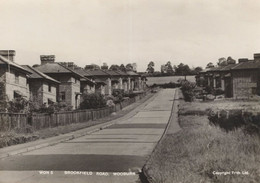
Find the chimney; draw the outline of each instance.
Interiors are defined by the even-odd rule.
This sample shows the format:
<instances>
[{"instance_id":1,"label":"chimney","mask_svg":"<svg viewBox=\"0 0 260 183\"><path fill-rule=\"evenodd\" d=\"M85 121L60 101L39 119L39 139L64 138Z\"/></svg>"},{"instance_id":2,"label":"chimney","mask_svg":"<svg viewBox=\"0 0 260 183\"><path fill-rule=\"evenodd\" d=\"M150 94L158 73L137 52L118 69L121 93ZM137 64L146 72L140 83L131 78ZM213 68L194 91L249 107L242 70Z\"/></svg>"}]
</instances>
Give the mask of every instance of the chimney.
<instances>
[{"instance_id":1,"label":"chimney","mask_svg":"<svg viewBox=\"0 0 260 183\"><path fill-rule=\"evenodd\" d=\"M75 68L74 62L68 62L68 68L72 69L73 71Z\"/></svg>"},{"instance_id":2,"label":"chimney","mask_svg":"<svg viewBox=\"0 0 260 183\"><path fill-rule=\"evenodd\" d=\"M260 60L260 53L255 53L254 56L254 60L256 61Z\"/></svg>"},{"instance_id":3,"label":"chimney","mask_svg":"<svg viewBox=\"0 0 260 183\"><path fill-rule=\"evenodd\" d=\"M43 65L49 63L54 63L55 61L55 55L40 55L41 65Z\"/></svg>"},{"instance_id":4,"label":"chimney","mask_svg":"<svg viewBox=\"0 0 260 183\"><path fill-rule=\"evenodd\" d=\"M247 62L249 61L248 58L240 58L239 60L238 58L238 63Z\"/></svg>"},{"instance_id":5,"label":"chimney","mask_svg":"<svg viewBox=\"0 0 260 183\"><path fill-rule=\"evenodd\" d=\"M6 58L11 61L14 61L15 54L16 54L15 50L0 50L0 55Z\"/></svg>"}]
</instances>

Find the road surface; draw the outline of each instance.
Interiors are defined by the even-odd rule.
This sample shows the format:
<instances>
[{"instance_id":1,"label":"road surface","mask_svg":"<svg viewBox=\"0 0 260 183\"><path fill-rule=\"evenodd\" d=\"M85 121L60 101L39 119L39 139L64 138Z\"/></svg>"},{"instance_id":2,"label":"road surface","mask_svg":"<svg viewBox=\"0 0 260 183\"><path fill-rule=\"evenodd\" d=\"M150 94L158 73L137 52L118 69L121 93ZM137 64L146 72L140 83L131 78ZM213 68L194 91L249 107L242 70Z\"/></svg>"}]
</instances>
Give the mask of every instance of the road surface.
<instances>
[{"instance_id":1,"label":"road surface","mask_svg":"<svg viewBox=\"0 0 260 183\"><path fill-rule=\"evenodd\" d=\"M91 134L78 138L51 146L32 151L19 155L13 156L0 160L0 182L17 182L22 183L39 182L107 182L138 182L139 176L135 173L140 171L162 135L168 122L171 112L175 89L163 89L152 100L148 100L145 105L141 105L140 110L133 116L107 128ZM126 172L117 174L114 172Z\"/></svg>"}]
</instances>

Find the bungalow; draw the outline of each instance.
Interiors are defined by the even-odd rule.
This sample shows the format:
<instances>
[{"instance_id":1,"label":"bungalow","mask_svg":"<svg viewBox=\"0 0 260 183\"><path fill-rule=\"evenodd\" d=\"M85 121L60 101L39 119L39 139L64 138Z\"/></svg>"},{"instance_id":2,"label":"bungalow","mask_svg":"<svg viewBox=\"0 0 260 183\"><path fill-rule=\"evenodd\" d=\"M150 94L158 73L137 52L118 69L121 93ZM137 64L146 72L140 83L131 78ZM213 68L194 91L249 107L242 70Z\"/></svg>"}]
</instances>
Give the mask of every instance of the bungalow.
<instances>
[{"instance_id":1,"label":"bungalow","mask_svg":"<svg viewBox=\"0 0 260 183\"><path fill-rule=\"evenodd\" d=\"M81 96L80 87L80 80L85 77L68 68L59 63L55 62L55 56L53 55L42 55L41 58L41 65L36 67L37 69L38 70L51 77L60 82L60 84L58 90L58 101L60 102L64 102L68 105L72 106L73 110L79 107L80 101L80 94Z\"/></svg>"},{"instance_id":2,"label":"bungalow","mask_svg":"<svg viewBox=\"0 0 260 183\"><path fill-rule=\"evenodd\" d=\"M29 99L29 86L27 81L28 75L32 73L21 66L14 62L15 52L14 50L0 50L0 100L3 101L10 101L15 98L22 97L26 97L24 98Z\"/></svg>"},{"instance_id":3,"label":"bungalow","mask_svg":"<svg viewBox=\"0 0 260 183\"><path fill-rule=\"evenodd\" d=\"M136 90L140 90L140 86L141 76L138 74L132 71L127 71L127 73L130 77L128 79L128 84L129 88L127 88L131 91Z\"/></svg>"},{"instance_id":4,"label":"bungalow","mask_svg":"<svg viewBox=\"0 0 260 183\"><path fill-rule=\"evenodd\" d=\"M111 75L104 71L100 69L97 69L93 70L86 70L86 71L89 75L88 77L93 79L93 80L99 85L95 87L98 87L98 92L99 92L103 93L103 89L104 90L104 94L106 95L110 95L112 94L112 90Z\"/></svg>"},{"instance_id":5,"label":"bungalow","mask_svg":"<svg viewBox=\"0 0 260 183\"><path fill-rule=\"evenodd\" d=\"M46 104L47 105L57 102L57 89L59 86L60 82L56 80L41 72L35 68L25 65L21 66L33 74L30 74L28 80L29 85L30 97L31 101L35 102L40 105Z\"/></svg>"},{"instance_id":6,"label":"bungalow","mask_svg":"<svg viewBox=\"0 0 260 183\"><path fill-rule=\"evenodd\" d=\"M104 72L108 73L111 77L111 86L112 92L113 94L113 90L116 89L123 89L123 83L121 74L120 74L117 72L113 70L105 70Z\"/></svg>"},{"instance_id":7,"label":"bungalow","mask_svg":"<svg viewBox=\"0 0 260 183\"><path fill-rule=\"evenodd\" d=\"M119 70L115 71L120 74L122 79L122 84L120 89L123 89L125 91L123 92L128 92L129 91L128 87L129 89L128 84L128 80L129 76L126 72Z\"/></svg>"},{"instance_id":8,"label":"bungalow","mask_svg":"<svg viewBox=\"0 0 260 183\"><path fill-rule=\"evenodd\" d=\"M231 68L230 72L231 72L232 81L233 97L239 99L246 99L254 97L252 96L260 95L260 54L254 54L254 60L240 59L240 63L239 63L235 66Z\"/></svg>"}]
</instances>

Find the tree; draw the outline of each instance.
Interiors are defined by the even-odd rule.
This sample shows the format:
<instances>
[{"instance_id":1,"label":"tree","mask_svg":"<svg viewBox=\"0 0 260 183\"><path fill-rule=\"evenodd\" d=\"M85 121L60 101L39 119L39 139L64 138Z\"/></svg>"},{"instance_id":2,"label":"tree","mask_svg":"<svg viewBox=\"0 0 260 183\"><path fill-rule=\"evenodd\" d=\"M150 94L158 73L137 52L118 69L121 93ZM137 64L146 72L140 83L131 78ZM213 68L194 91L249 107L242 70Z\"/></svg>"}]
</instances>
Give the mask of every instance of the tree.
<instances>
[{"instance_id":1,"label":"tree","mask_svg":"<svg viewBox=\"0 0 260 183\"><path fill-rule=\"evenodd\" d=\"M102 70L108 70L108 66L107 63L103 63L103 65L101 67Z\"/></svg>"},{"instance_id":2,"label":"tree","mask_svg":"<svg viewBox=\"0 0 260 183\"><path fill-rule=\"evenodd\" d=\"M235 64L236 62L234 59L233 60L231 56L230 55L227 59L227 63L230 64Z\"/></svg>"},{"instance_id":3,"label":"tree","mask_svg":"<svg viewBox=\"0 0 260 183\"><path fill-rule=\"evenodd\" d=\"M209 62L206 67L206 68L210 68L214 67L214 64L211 62Z\"/></svg>"},{"instance_id":4,"label":"tree","mask_svg":"<svg viewBox=\"0 0 260 183\"><path fill-rule=\"evenodd\" d=\"M137 72L137 64L136 63L132 63L133 71L136 72Z\"/></svg>"},{"instance_id":5,"label":"tree","mask_svg":"<svg viewBox=\"0 0 260 183\"><path fill-rule=\"evenodd\" d=\"M131 71L133 71L133 68L132 63L131 65L130 63L126 65L126 70Z\"/></svg>"},{"instance_id":6,"label":"tree","mask_svg":"<svg viewBox=\"0 0 260 183\"><path fill-rule=\"evenodd\" d=\"M173 68L170 61L169 60L166 64L167 69L166 67L167 71L166 69L167 74L173 75L172 74L174 73Z\"/></svg>"},{"instance_id":7,"label":"tree","mask_svg":"<svg viewBox=\"0 0 260 183\"><path fill-rule=\"evenodd\" d=\"M227 60L223 57L222 57L218 59L220 61L216 64L219 66L223 66L227 65Z\"/></svg>"},{"instance_id":8,"label":"tree","mask_svg":"<svg viewBox=\"0 0 260 183\"><path fill-rule=\"evenodd\" d=\"M150 73L154 73L154 65L155 65L153 61L150 61L147 68L147 72Z\"/></svg>"},{"instance_id":9,"label":"tree","mask_svg":"<svg viewBox=\"0 0 260 183\"><path fill-rule=\"evenodd\" d=\"M126 71L126 66L125 68L124 64L121 64L120 66L120 70L124 72Z\"/></svg>"},{"instance_id":10,"label":"tree","mask_svg":"<svg viewBox=\"0 0 260 183\"><path fill-rule=\"evenodd\" d=\"M196 67L194 70L196 74L197 74L203 70L202 67Z\"/></svg>"},{"instance_id":11,"label":"tree","mask_svg":"<svg viewBox=\"0 0 260 183\"><path fill-rule=\"evenodd\" d=\"M111 65L109 69L112 70L116 71L121 69L120 68L118 65L114 64L112 65Z\"/></svg>"},{"instance_id":12,"label":"tree","mask_svg":"<svg viewBox=\"0 0 260 183\"><path fill-rule=\"evenodd\" d=\"M85 68L87 70L91 70L100 69L100 66L99 66L95 64L90 64L92 65L86 65Z\"/></svg>"},{"instance_id":13,"label":"tree","mask_svg":"<svg viewBox=\"0 0 260 183\"><path fill-rule=\"evenodd\" d=\"M175 73L176 71L176 75L180 75L185 76L189 74L190 74L191 69L189 67L187 64L180 63L176 68Z\"/></svg>"}]
</instances>

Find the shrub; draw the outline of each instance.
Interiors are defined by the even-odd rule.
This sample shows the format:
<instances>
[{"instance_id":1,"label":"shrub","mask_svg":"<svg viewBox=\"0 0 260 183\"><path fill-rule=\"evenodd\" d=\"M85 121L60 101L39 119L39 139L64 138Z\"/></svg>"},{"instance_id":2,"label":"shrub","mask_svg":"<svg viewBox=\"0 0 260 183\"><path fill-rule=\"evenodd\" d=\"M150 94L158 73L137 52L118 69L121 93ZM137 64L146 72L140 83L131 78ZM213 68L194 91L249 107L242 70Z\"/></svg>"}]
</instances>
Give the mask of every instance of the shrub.
<instances>
[{"instance_id":1,"label":"shrub","mask_svg":"<svg viewBox=\"0 0 260 183\"><path fill-rule=\"evenodd\" d=\"M184 98L185 101L192 102L194 99L195 98L195 94L194 90L196 86L196 84L188 81L181 81L181 90L183 94Z\"/></svg>"},{"instance_id":2,"label":"shrub","mask_svg":"<svg viewBox=\"0 0 260 183\"><path fill-rule=\"evenodd\" d=\"M18 97L20 98L16 98L11 101L8 102L8 108L7 106L8 112L17 113L25 113L29 111L29 101L22 97Z\"/></svg>"},{"instance_id":3,"label":"shrub","mask_svg":"<svg viewBox=\"0 0 260 183\"><path fill-rule=\"evenodd\" d=\"M80 109L94 109L101 108L106 106L106 100L105 100L103 95L94 93L90 94L87 94L83 95L83 100L80 105Z\"/></svg>"},{"instance_id":4,"label":"shrub","mask_svg":"<svg viewBox=\"0 0 260 183\"><path fill-rule=\"evenodd\" d=\"M221 89L221 88L217 88L213 90L212 93L212 94L216 96L219 95L223 95L224 94L224 90Z\"/></svg>"},{"instance_id":5,"label":"shrub","mask_svg":"<svg viewBox=\"0 0 260 183\"><path fill-rule=\"evenodd\" d=\"M114 89L112 95L115 97L113 101L114 103L118 103L122 101L124 96L124 90L122 89Z\"/></svg>"}]
</instances>

